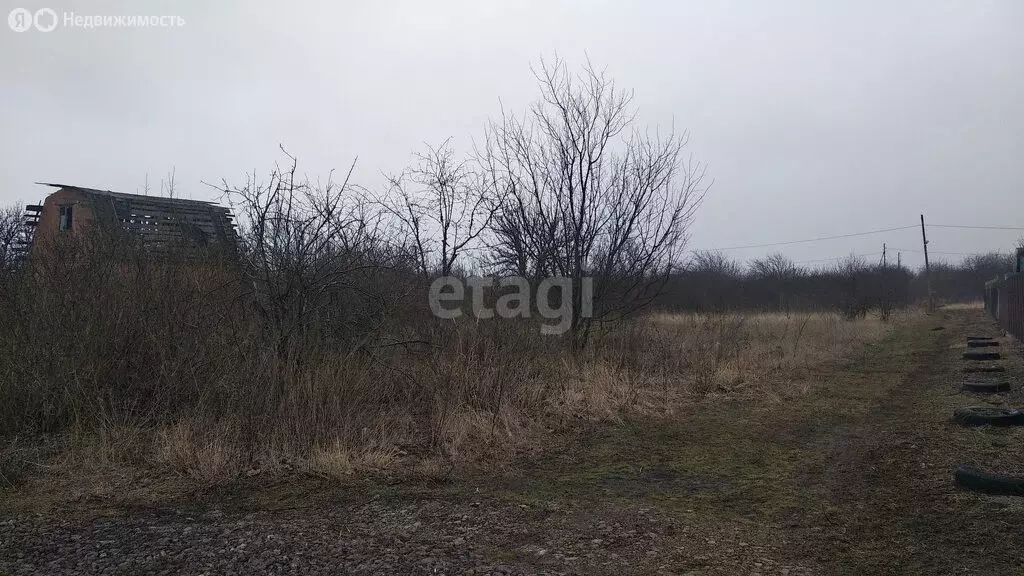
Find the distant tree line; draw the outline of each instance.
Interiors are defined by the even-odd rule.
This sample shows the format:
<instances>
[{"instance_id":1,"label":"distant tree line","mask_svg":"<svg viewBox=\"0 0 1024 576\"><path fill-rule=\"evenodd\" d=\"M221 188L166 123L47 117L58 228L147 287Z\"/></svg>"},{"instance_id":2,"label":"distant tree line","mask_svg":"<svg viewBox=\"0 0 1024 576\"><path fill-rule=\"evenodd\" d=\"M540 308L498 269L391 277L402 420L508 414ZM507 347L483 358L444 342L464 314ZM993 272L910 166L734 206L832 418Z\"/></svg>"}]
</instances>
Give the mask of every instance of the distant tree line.
<instances>
[{"instance_id":1,"label":"distant tree line","mask_svg":"<svg viewBox=\"0 0 1024 576\"><path fill-rule=\"evenodd\" d=\"M854 256L843 259L832 266L817 268L802 267L778 252L755 260L745 265L721 252L696 252L690 260L670 277L659 304L671 310L709 312L744 310L787 311L836 310L851 318L865 315L868 311L877 310L883 314L927 299L927 281L924 270L889 264L871 263ZM984 283L998 275L1014 271L1014 259L1010 254L988 253L966 257L960 263L934 262L930 266L933 295L937 302L963 302L981 299Z\"/></svg>"}]
</instances>

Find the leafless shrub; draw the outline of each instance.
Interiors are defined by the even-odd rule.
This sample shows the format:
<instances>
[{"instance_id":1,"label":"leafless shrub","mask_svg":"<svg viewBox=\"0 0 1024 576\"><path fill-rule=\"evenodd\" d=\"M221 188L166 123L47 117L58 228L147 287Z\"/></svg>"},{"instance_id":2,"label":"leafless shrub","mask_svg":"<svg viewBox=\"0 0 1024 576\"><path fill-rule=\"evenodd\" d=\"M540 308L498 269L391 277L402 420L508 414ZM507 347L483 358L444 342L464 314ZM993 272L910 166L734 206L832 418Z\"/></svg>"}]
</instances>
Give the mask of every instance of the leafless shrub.
<instances>
[{"instance_id":1,"label":"leafless shrub","mask_svg":"<svg viewBox=\"0 0 1024 576\"><path fill-rule=\"evenodd\" d=\"M718 251L697 251L694 254L687 270L691 272L713 275L717 275L729 277L739 277L742 273L742 268L736 261L729 258L725 253Z\"/></svg>"},{"instance_id":2,"label":"leafless shrub","mask_svg":"<svg viewBox=\"0 0 1024 576\"><path fill-rule=\"evenodd\" d=\"M796 265L791 260L781 253L774 253L762 258L753 260L750 264L749 269L750 275L756 278L775 280L787 280L795 277L799 275L800 271Z\"/></svg>"},{"instance_id":3,"label":"leafless shrub","mask_svg":"<svg viewBox=\"0 0 1024 576\"><path fill-rule=\"evenodd\" d=\"M400 225L401 232L409 239L420 273L426 278L432 275L448 276L454 273L458 259L471 248L490 225L497 209L497 204L491 194L492 188L486 181L487 175L464 160L457 160L449 138L437 147L427 146L426 151L416 154L417 164L403 173L389 176L389 191L377 201Z\"/></svg>"},{"instance_id":4,"label":"leafless shrub","mask_svg":"<svg viewBox=\"0 0 1024 576\"><path fill-rule=\"evenodd\" d=\"M701 331L690 342L690 369L694 382L694 390L700 394L706 394L716 390L719 385L719 373L724 362L734 356L738 351L745 318L741 316L716 315L705 319L706 329Z\"/></svg>"},{"instance_id":5,"label":"leafless shrub","mask_svg":"<svg viewBox=\"0 0 1024 576\"><path fill-rule=\"evenodd\" d=\"M840 306L840 310L844 318L851 320L865 317L870 308L870 304L865 295L865 291L863 286L868 266L866 262L855 256L850 256L840 261L836 266L836 271L842 282L842 291L843 299Z\"/></svg>"},{"instance_id":6,"label":"leafless shrub","mask_svg":"<svg viewBox=\"0 0 1024 576\"><path fill-rule=\"evenodd\" d=\"M24 237L25 229L23 222L23 210L20 204L7 205L0 208L0 270L7 270L15 264L19 256L18 243Z\"/></svg>"},{"instance_id":7,"label":"leafless shrub","mask_svg":"<svg viewBox=\"0 0 1024 576\"><path fill-rule=\"evenodd\" d=\"M353 165L340 183L333 181L333 172L325 182L313 182L297 174L297 160L285 152L289 162L285 167L276 167L265 182L258 179L255 174L249 175L242 186L230 186L225 182L219 188L238 214L242 257L242 271L246 279L250 303L280 338L279 353L291 348L290 341L301 332L346 322L337 316L340 291L351 291L355 279L369 271L392 264L394 256L383 241L378 219L351 189L349 181Z\"/></svg>"},{"instance_id":8,"label":"leafless shrub","mask_svg":"<svg viewBox=\"0 0 1024 576\"><path fill-rule=\"evenodd\" d=\"M686 238L686 230L705 193L704 168L683 158L687 133L653 134L632 128L635 117L630 93L617 89L610 78L588 64L579 74L572 74L562 60L543 62L535 73L542 96L523 118L507 113L491 124L478 158L493 189L492 195L499 203L490 237L489 262L498 270L530 278L561 276L571 278L574 315L571 328L578 342L586 342L593 321L613 321L648 304L659 291ZM583 318L582 283L584 277L594 278L594 318Z\"/></svg>"},{"instance_id":9,"label":"leafless shrub","mask_svg":"<svg viewBox=\"0 0 1024 576\"><path fill-rule=\"evenodd\" d=\"M154 262L139 256L132 247L97 235L86 237L62 237L33 251L24 274L20 274L0 304L5 325L9 327L0 337L0 363L5 376L0 390L7 400L0 409L9 410L2 424L21 430L48 431L107 422L131 425L152 424L187 401L207 379L216 379L216 369L208 356L224 352L214 337L223 331L214 329L226 301L212 288L221 270L216 262L181 266L169 261Z\"/></svg>"}]
</instances>

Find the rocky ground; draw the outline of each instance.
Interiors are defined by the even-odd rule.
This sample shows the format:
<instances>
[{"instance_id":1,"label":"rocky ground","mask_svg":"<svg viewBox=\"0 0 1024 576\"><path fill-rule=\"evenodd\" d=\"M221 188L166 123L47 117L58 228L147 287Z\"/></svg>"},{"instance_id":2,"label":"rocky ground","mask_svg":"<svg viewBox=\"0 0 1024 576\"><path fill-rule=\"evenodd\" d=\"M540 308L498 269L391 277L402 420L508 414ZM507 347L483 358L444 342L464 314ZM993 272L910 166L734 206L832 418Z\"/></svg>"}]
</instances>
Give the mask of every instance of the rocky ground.
<instances>
[{"instance_id":1,"label":"rocky ground","mask_svg":"<svg viewBox=\"0 0 1024 576\"><path fill-rule=\"evenodd\" d=\"M11 493L0 508L0 574L746 574L1024 574L1024 507L1014 499L979 496L954 489L951 470L960 462L1011 472L1024 458L1024 434L1018 429L962 429L949 421L952 408L971 404L1016 405L1024 402L1018 385L1024 366L1011 340L1001 346L1015 391L995 397L968 396L959 390L962 341L968 332L997 332L978 310L943 311L913 323L820 374L808 374L802 394L771 402L714 402L662 421L625 422L594 434L578 446L523 464L517 472L461 478L436 485L363 485L317 489L239 485L220 492L141 504L112 501L33 504L35 496Z\"/></svg>"},{"instance_id":2,"label":"rocky ground","mask_svg":"<svg viewBox=\"0 0 1024 576\"><path fill-rule=\"evenodd\" d=\"M214 509L202 515L145 512L75 521L30 516L9 521L3 526L7 569L13 574L470 574L489 575L635 572L642 565L652 573L677 574L681 568L696 570L725 560L748 573L813 574L812 569L779 565L772 557L777 551L762 544L744 542L740 532L721 531L703 532L647 510L622 511L617 519L584 526L556 520L540 520L525 509L474 507L444 502L429 502L399 506L374 503L321 510L260 511L227 513Z\"/></svg>"}]
</instances>

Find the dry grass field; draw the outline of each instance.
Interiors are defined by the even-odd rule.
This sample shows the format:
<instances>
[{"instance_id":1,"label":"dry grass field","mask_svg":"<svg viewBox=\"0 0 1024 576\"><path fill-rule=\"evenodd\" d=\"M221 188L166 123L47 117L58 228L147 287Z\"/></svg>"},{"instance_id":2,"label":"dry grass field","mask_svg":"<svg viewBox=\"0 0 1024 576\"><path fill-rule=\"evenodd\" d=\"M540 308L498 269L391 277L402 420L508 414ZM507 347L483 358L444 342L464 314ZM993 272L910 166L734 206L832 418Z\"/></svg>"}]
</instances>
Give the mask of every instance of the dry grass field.
<instances>
[{"instance_id":1,"label":"dry grass field","mask_svg":"<svg viewBox=\"0 0 1024 576\"><path fill-rule=\"evenodd\" d=\"M56 439L48 451L15 443L4 457L32 459L32 470L3 492L0 571L72 573L82 564L134 573L193 573L526 574L1017 574L1021 565L1019 529L1024 507L1014 499L974 495L954 488L951 470L963 463L1014 473L1024 459L1020 429L965 429L950 422L953 408L972 404L1021 405L1021 389L986 398L959 389L965 335L997 332L975 307L951 307L930 315L912 312L883 322L870 317L852 322L829 315L655 315L595 345L591 356L552 355L543 366L546 377L510 387L499 417L461 405L450 410L448 444L429 449L429 441L384 428L366 431L367 447L326 443L307 453L281 453L264 468L243 470L229 431L181 423L150 433L126 430L103 437ZM1015 384L1024 371L1018 344L1002 338L1003 364ZM488 373L465 358L464 377Z\"/></svg>"},{"instance_id":2,"label":"dry grass field","mask_svg":"<svg viewBox=\"0 0 1024 576\"><path fill-rule=\"evenodd\" d=\"M327 434L310 443L297 443L288 436L306 435L316 426L317 416L297 411L284 414L269 436L257 438L246 436L245 425L234 418L185 417L154 430L111 424L98 432L50 436L41 444L15 440L1 454L9 469L33 479L71 478L78 487L82 478L131 477L134 473L180 476L202 487L213 487L254 475L302 474L343 480L359 474L444 475L455 469L513 465L516 457L541 451L555 439L631 418L672 417L700 403L748 398L775 404L806 394L813 382L808 376L868 343L883 337L907 318L845 320L833 313L703 315L657 313L617 328L582 354L547 353L531 343L532 349L495 350L493 335L476 333L476 326L466 326L455 336L462 341L450 353L438 358L416 358L423 381L442 381L448 388L435 391L435 405L428 418L417 418L415 406L395 401L377 413L360 417L360 430L341 435ZM328 388L387 388L386 377L397 378L398 372L385 374L352 362L325 375L345 381L312 380L296 404L309 410L328 410L339 402L353 403L357 409L373 404L367 399L340 398ZM100 490L116 493L118 486L105 480L97 483Z\"/></svg>"}]
</instances>

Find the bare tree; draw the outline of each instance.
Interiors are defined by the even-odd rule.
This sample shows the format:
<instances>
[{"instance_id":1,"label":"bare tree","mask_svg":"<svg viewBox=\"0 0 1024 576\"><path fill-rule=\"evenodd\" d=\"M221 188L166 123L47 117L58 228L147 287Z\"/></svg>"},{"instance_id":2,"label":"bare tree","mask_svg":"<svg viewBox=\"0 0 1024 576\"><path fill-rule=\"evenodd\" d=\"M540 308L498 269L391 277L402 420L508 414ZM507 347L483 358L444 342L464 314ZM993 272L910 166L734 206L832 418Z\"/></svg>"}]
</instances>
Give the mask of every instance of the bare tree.
<instances>
[{"instance_id":1,"label":"bare tree","mask_svg":"<svg viewBox=\"0 0 1024 576\"><path fill-rule=\"evenodd\" d=\"M161 195L171 198L175 198L176 192L176 182L175 178L176 172L176 168L172 167L172 170L167 175L166 179L161 179Z\"/></svg>"},{"instance_id":2,"label":"bare tree","mask_svg":"<svg viewBox=\"0 0 1024 576\"><path fill-rule=\"evenodd\" d=\"M873 288L870 284L872 269L870 265L861 257L851 254L837 262L833 271L833 275L837 282L831 289L839 298L839 311L847 319L865 318L872 304L872 294ZM878 301L885 317L891 309L887 299L883 298Z\"/></svg>"},{"instance_id":3,"label":"bare tree","mask_svg":"<svg viewBox=\"0 0 1024 576\"><path fill-rule=\"evenodd\" d=\"M724 253L720 251L705 251L695 251L688 269L692 272L732 277L739 277L742 272L742 268L736 261L731 259Z\"/></svg>"},{"instance_id":4,"label":"bare tree","mask_svg":"<svg viewBox=\"0 0 1024 576\"><path fill-rule=\"evenodd\" d=\"M741 265L721 251L698 251L693 254L685 269L674 275L673 280L665 292L680 294L687 294L691 298L690 305L701 311L721 311L738 306L742 296L740 285L743 274Z\"/></svg>"},{"instance_id":5,"label":"bare tree","mask_svg":"<svg viewBox=\"0 0 1024 576\"><path fill-rule=\"evenodd\" d=\"M779 310L790 310L790 298L794 285L794 280L800 277L804 271L796 266L794 262L780 253L774 253L762 258L753 260L749 266L749 275L752 280L774 295Z\"/></svg>"},{"instance_id":6,"label":"bare tree","mask_svg":"<svg viewBox=\"0 0 1024 576\"><path fill-rule=\"evenodd\" d=\"M344 323L352 320L351 311L338 304L338 291L353 289L355 276L382 265L387 251L378 233L378 219L353 192L349 182L354 162L340 183L333 181L333 174L324 182L312 182L297 175L297 160L281 147L289 162L285 167L276 166L265 182L250 174L243 186L230 186L225 182L217 188L226 196L238 215L243 270L249 286L251 304L279 337L279 355L284 356L294 351L290 347L293 335L330 325L332 318Z\"/></svg>"},{"instance_id":7,"label":"bare tree","mask_svg":"<svg viewBox=\"0 0 1024 576\"><path fill-rule=\"evenodd\" d=\"M489 262L500 271L532 277L559 276L572 278L573 317L572 328L580 343L585 343L593 322L615 320L649 303L656 296L682 248L690 222L707 189L702 186L705 168L682 157L687 133L653 134L633 128L635 117L631 93L617 89L609 76L587 64L578 75L570 72L562 59L542 63L535 73L542 96L522 118L503 112L501 120L491 122L484 145L476 151L481 168L488 176L485 182L499 202L490 237ZM593 278L594 318L582 318L583 278Z\"/></svg>"},{"instance_id":8,"label":"bare tree","mask_svg":"<svg viewBox=\"0 0 1024 576\"><path fill-rule=\"evenodd\" d=\"M17 204L0 207L0 268L12 265L19 255L20 242L24 239L25 229L22 205Z\"/></svg>"},{"instance_id":9,"label":"bare tree","mask_svg":"<svg viewBox=\"0 0 1024 576\"><path fill-rule=\"evenodd\" d=\"M749 266L749 271L752 277L766 279L783 280L792 278L800 274L801 270L796 266L794 262L784 255L780 253L774 253L768 255L763 258L753 260Z\"/></svg>"},{"instance_id":10,"label":"bare tree","mask_svg":"<svg viewBox=\"0 0 1024 576\"><path fill-rule=\"evenodd\" d=\"M460 257L468 251L490 225L497 210L497 205L490 193L493 189L486 185L486 173L475 169L468 161L456 159L450 137L437 147L427 146L425 151L416 154L417 165L399 174L388 177L389 185L388 193L378 201L400 224L402 231L411 242L420 273L425 277L435 273L446 276L452 273Z\"/></svg>"},{"instance_id":11,"label":"bare tree","mask_svg":"<svg viewBox=\"0 0 1024 576\"><path fill-rule=\"evenodd\" d=\"M172 167L165 177L160 180L160 186L159 195L168 198L175 198L177 193L176 184L176 168ZM148 172L144 180L142 187L137 189L137 193L146 196L150 194L151 188L149 182Z\"/></svg>"}]
</instances>

